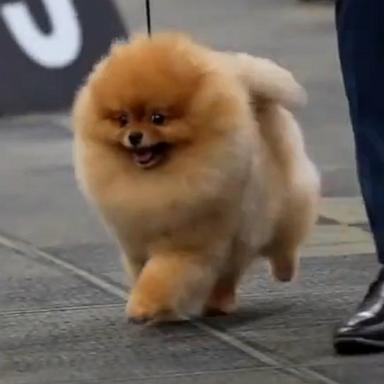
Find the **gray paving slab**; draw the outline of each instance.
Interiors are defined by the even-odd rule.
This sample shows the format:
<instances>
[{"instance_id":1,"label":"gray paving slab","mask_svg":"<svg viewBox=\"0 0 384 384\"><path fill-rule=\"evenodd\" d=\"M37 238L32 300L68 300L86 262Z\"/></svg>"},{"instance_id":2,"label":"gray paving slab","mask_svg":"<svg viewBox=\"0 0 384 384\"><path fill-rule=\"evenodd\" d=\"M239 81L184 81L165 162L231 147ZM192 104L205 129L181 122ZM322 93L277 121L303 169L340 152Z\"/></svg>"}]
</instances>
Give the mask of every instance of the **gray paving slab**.
<instances>
[{"instance_id":1,"label":"gray paving slab","mask_svg":"<svg viewBox=\"0 0 384 384\"><path fill-rule=\"evenodd\" d=\"M376 257L373 255L355 255L351 256L347 255L328 258L328 260L319 260L325 256L320 257L302 258L299 274L296 280L290 283L276 283L270 278L266 269L266 263L256 264L252 270L245 277L241 289L243 295L257 296L262 295L267 290L269 295L305 295L309 293L318 293L326 295L332 292L348 291L352 295L356 292L364 291L366 286L366 282L372 280L376 273L378 266Z\"/></svg>"},{"instance_id":2,"label":"gray paving slab","mask_svg":"<svg viewBox=\"0 0 384 384\"><path fill-rule=\"evenodd\" d=\"M0 229L4 232L14 234L39 246L46 246L86 242L91 243L108 239L104 230L93 211L89 209L76 184L72 164L71 135L68 129L68 119L58 115L53 116L40 116L0 120L0 205L1 209L0 222Z\"/></svg>"},{"instance_id":3,"label":"gray paving slab","mask_svg":"<svg viewBox=\"0 0 384 384\"><path fill-rule=\"evenodd\" d=\"M265 367L264 363L206 333L189 323L152 328L137 326L128 323L124 315L124 303L121 299L94 287L56 264L52 264L35 253L20 253L1 246L0 253L1 276L0 283L0 383L54 383L107 382L158 377L211 372L216 372ZM283 372L278 372L276 377L285 377ZM294 384L300 381L287 378Z\"/></svg>"},{"instance_id":4,"label":"gray paving slab","mask_svg":"<svg viewBox=\"0 0 384 384\"><path fill-rule=\"evenodd\" d=\"M221 372L198 374L187 376L163 377L141 380L135 380L128 382L131 384L207 384L253 384L257 383L268 384L302 384L306 382L301 379L284 374L279 371L271 369L265 369L263 370L239 370L235 372Z\"/></svg>"},{"instance_id":5,"label":"gray paving slab","mask_svg":"<svg viewBox=\"0 0 384 384\"><path fill-rule=\"evenodd\" d=\"M265 273L248 275L241 290L240 310L233 316L212 318L206 321L209 326L225 335L224 340L209 330L198 328L189 323L150 328L129 324L124 317L122 300L105 302L92 300L81 304L66 295L67 287L59 285L55 288L49 274L41 266L35 271L42 286L48 288L44 281L48 278L50 288L63 293L62 301L47 304L26 310L22 303L9 309L0 315L0 349L2 365L0 371L7 383L88 383L133 381L164 382L176 380L175 375L181 375L180 382L190 382L197 374L202 381L205 374L209 374L206 382L221 383L228 379L227 374L236 375L231 371L243 370L238 377L249 381L252 377L271 382L345 383L343 375L342 380L330 381L345 364L345 360L335 357L331 347L332 330L339 320L350 310L364 291L366 282L374 273L377 267L373 257L363 255L359 256L326 258L322 257L305 259L301 279L294 284L282 285L270 283ZM18 258L6 249L2 249L6 266L5 285L11 288L1 290L6 294L13 289L13 283L9 276L24 276L23 263L39 261L16 254ZM360 360L362 369L370 370L370 377L374 380L379 377L380 369L375 368L378 363L377 357ZM48 263L45 267L65 273L62 269ZM92 291L92 286L78 287L79 292ZM31 279L26 279L31 286L29 290L34 291L35 282ZM24 300L33 302L34 298L27 295ZM27 264L26 269L33 271L33 266ZM105 271L102 265L98 270ZM23 291L28 291L29 284Z\"/></svg>"},{"instance_id":6,"label":"gray paving slab","mask_svg":"<svg viewBox=\"0 0 384 384\"><path fill-rule=\"evenodd\" d=\"M81 268L96 274L113 283L125 288L129 283L125 272L122 267L121 258L117 247L112 241L99 244L84 244L70 245L63 247L49 247L43 248L49 253L57 257Z\"/></svg>"},{"instance_id":7,"label":"gray paving slab","mask_svg":"<svg viewBox=\"0 0 384 384\"><path fill-rule=\"evenodd\" d=\"M9 312L24 312L57 308L97 304L107 304L119 302L115 297L109 295L97 288L52 266L35 259L31 256L21 255L0 245L0 313L3 314ZM0 332L4 331L0 321Z\"/></svg>"},{"instance_id":8,"label":"gray paving slab","mask_svg":"<svg viewBox=\"0 0 384 384\"><path fill-rule=\"evenodd\" d=\"M231 369L249 368L264 364L206 334L189 324L168 328L146 328L129 325L124 316L124 304L120 298L112 296L98 289L54 265L37 259L35 255L29 254L22 255L0 246L0 263L1 267L0 282L0 382L9 383L49 383L65 381L74 382L85 379L107 381L121 377L126 379L150 376Z\"/></svg>"},{"instance_id":9,"label":"gray paving slab","mask_svg":"<svg viewBox=\"0 0 384 384\"><path fill-rule=\"evenodd\" d=\"M363 357L358 359L348 359L337 366L329 366L317 367L317 370L332 378L340 383L347 384L361 384L365 383L370 384L382 384L384 375L384 370L383 357L374 357L370 356L367 364L368 359Z\"/></svg>"},{"instance_id":10,"label":"gray paving slab","mask_svg":"<svg viewBox=\"0 0 384 384\"><path fill-rule=\"evenodd\" d=\"M169 375L260 367L264 364L187 324L161 328L143 328L136 325L128 324L124 316L122 307L102 306L97 308L65 309L59 311L32 313L1 317L1 328L0 349L3 363L2 374L6 382L28 383L32 384L91 381L102 382L119 379L128 380L149 377L158 377Z\"/></svg>"},{"instance_id":11,"label":"gray paving slab","mask_svg":"<svg viewBox=\"0 0 384 384\"><path fill-rule=\"evenodd\" d=\"M367 381L348 381L353 375L348 372L348 360L335 355L332 346L332 336L336 327L355 307L365 293L367 282L371 281L378 269L376 261L373 257L363 255L344 257L304 259L301 279L293 284L271 288L250 279L243 289L238 313L231 317L225 317L209 320L209 323L238 338L245 341L256 349L279 356L288 364L311 366L315 370L342 383L373 383L382 378L382 371L376 368L377 364L382 364L382 356L373 356L352 360L360 363L361 368L367 376ZM327 374L333 371L333 375Z\"/></svg>"}]
</instances>

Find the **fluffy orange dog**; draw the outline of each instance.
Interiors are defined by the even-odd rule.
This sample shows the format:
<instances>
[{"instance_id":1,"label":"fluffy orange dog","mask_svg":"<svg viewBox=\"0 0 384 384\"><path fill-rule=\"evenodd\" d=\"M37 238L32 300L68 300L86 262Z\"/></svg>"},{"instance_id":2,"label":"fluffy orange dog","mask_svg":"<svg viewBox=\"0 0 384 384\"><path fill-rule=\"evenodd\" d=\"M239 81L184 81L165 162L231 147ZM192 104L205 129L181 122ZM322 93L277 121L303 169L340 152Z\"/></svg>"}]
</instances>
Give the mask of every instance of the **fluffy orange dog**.
<instances>
[{"instance_id":1,"label":"fluffy orange dog","mask_svg":"<svg viewBox=\"0 0 384 384\"><path fill-rule=\"evenodd\" d=\"M96 205L108 226L116 236L124 254L125 263L135 282L127 307L128 316L134 319L156 321L176 319L213 312L227 313L234 308L236 288L244 271L254 259L262 255L269 258L273 275L280 281L292 280L298 265L298 248L315 222L319 190L319 179L315 168L306 155L299 127L287 107L303 100L303 92L290 73L270 61L246 55L213 51L179 34L158 34L150 38L140 36L128 44L114 44L109 55L98 64L77 96L73 112L75 139L75 166L78 179L86 196Z\"/></svg>"}]
</instances>

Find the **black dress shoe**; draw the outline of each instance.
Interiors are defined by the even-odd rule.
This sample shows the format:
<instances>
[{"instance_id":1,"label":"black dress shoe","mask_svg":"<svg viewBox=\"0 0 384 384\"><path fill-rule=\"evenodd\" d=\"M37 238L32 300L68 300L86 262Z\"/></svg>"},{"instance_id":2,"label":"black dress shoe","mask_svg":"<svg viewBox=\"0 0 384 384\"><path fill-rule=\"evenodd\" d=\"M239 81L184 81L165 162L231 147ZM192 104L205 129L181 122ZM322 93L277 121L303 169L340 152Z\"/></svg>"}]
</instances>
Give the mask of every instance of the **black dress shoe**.
<instances>
[{"instance_id":1,"label":"black dress shoe","mask_svg":"<svg viewBox=\"0 0 384 384\"><path fill-rule=\"evenodd\" d=\"M337 352L342 354L365 353L384 351L384 266L380 272L377 278L371 285L363 301L358 308L356 313L341 327L337 331L334 337L334 346Z\"/></svg>"}]
</instances>

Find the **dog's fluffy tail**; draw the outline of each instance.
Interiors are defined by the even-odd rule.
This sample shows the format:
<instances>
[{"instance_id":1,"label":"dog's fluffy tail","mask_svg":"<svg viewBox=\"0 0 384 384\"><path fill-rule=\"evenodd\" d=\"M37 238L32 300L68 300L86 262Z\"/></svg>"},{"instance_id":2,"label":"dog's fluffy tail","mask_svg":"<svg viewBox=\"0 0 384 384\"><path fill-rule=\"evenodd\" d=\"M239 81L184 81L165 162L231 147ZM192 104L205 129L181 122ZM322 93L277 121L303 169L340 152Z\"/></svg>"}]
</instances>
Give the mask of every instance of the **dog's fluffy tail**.
<instances>
[{"instance_id":1,"label":"dog's fluffy tail","mask_svg":"<svg viewBox=\"0 0 384 384\"><path fill-rule=\"evenodd\" d=\"M258 58L244 53L236 53L230 55L234 71L244 85L248 88L253 101L257 104L274 103L280 104L289 109L293 107L304 105L307 101L307 97L306 93L290 72L270 60L262 58Z\"/></svg>"},{"instance_id":2,"label":"dog's fluffy tail","mask_svg":"<svg viewBox=\"0 0 384 384\"><path fill-rule=\"evenodd\" d=\"M305 91L289 71L269 60L241 53L229 54L232 68L249 94L260 132L269 149L273 152L275 158L279 160L288 178L292 178L294 170L303 168L297 164L309 164L306 153L302 133L296 120L289 109L305 104L307 99ZM308 173L314 173L310 169ZM312 165L307 167L312 169Z\"/></svg>"}]
</instances>

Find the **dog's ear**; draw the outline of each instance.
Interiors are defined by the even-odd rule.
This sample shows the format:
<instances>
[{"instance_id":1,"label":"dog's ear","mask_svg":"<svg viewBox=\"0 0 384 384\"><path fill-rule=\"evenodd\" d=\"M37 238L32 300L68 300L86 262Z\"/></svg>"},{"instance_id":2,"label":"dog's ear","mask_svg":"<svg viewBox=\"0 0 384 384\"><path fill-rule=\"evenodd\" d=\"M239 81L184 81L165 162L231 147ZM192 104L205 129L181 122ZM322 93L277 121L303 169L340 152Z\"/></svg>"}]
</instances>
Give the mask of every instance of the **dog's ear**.
<instances>
[{"instance_id":1,"label":"dog's ear","mask_svg":"<svg viewBox=\"0 0 384 384\"><path fill-rule=\"evenodd\" d=\"M252 98L256 103L260 102L262 104L272 102L281 104L288 108L304 105L307 101L307 97L306 93L290 72L270 60L254 57L250 55L241 53L233 54L235 70L240 79L249 90Z\"/></svg>"}]
</instances>

